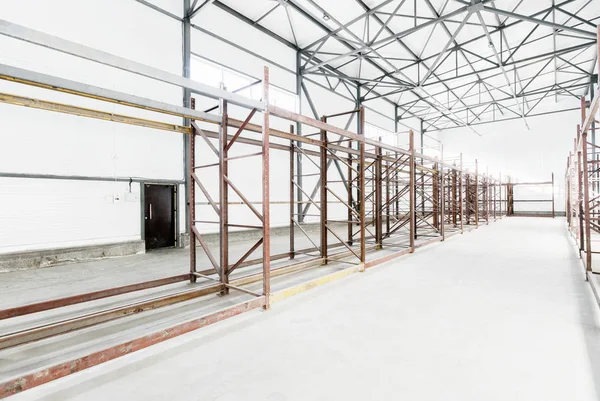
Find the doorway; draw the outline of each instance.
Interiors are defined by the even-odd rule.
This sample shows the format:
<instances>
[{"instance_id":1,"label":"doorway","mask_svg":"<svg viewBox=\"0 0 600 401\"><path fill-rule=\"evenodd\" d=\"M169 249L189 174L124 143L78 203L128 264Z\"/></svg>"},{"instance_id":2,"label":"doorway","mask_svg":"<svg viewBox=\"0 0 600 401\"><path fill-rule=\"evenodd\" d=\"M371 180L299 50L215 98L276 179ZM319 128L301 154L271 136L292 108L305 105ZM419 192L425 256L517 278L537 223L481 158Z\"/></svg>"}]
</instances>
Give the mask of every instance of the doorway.
<instances>
[{"instance_id":1,"label":"doorway","mask_svg":"<svg viewBox=\"0 0 600 401\"><path fill-rule=\"evenodd\" d=\"M176 185L144 184L144 236L146 249L149 250L170 247L174 247L176 243Z\"/></svg>"}]
</instances>

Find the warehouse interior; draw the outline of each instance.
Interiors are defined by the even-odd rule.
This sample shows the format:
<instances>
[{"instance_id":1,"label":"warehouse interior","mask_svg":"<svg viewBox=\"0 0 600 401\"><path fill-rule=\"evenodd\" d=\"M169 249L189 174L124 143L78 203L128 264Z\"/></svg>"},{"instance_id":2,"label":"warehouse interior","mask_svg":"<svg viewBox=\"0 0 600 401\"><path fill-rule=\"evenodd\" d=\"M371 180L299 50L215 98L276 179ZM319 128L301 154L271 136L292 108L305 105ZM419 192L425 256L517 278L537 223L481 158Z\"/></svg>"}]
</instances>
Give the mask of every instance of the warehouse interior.
<instances>
[{"instance_id":1,"label":"warehouse interior","mask_svg":"<svg viewBox=\"0 0 600 401\"><path fill-rule=\"evenodd\" d=\"M595 135L600 123L600 2L591 0L227 0L31 0L27 2L0 2L0 319L0 400L96 400L114 399L237 400L408 399L423 400L600 400L600 148Z\"/></svg>"}]
</instances>

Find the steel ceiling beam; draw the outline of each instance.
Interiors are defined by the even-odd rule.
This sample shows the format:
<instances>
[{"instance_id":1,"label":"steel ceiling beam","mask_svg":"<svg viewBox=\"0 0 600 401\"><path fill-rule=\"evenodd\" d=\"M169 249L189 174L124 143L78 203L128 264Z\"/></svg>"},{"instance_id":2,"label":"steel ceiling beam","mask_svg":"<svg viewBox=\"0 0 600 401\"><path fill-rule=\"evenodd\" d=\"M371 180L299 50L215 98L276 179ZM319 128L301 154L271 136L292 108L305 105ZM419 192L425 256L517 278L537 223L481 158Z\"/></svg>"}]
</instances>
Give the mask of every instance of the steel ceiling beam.
<instances>
[{"instance_id":1,"label":"steel ceiling beam","mask_svg":"<svg viewBox=\"0 0 600 401\"><path fill-rule=\"evenodd\" d=\"M480 21L482 27L490 43L490 46L493 51L504 77L506 81L507 86L511 92L523 119L524 122L528 130L530 129L529 125L526 119L525 112L517 98L516 93L513 88L507 73L506 69L502 63L502 60L500 55L496 49L493 43L492 38L490 34L487 26L480 12L478 10L477 15Z\"/></svg>"},{"instance_id":2,"label":"steel ceiling beam","mask_svg":"<svg viewBox=\"0 0 600 401\"><path fill-rule=\"evenodd\" d=\"M444 55L447 51L450 46L454 43L457 36L461 31L472 14L469 10L464 18L462 22L456 30L450 37L448 41L441 51L439 52L438 56L425 75L421 80L420 85L426 82L427 80L439 65L441 62Z\"/></svg>"},{"instance_id":3,"label":"steel ceiling beam","mask_svg":"<svg viewBox=\"0 0 600 401\"><path fill-rule=\"evenodd\" d=\"M465 55L465 49L459 46L456 40L456 34L452 35L449 30L445 24L445 20L439 23L439 24L447 35L450 37L455 46L456 51L458 56L459 51L473 72L477 72L476 71L471 62ZM424 0L432 12L435 16L439 16L438 12L433 5L430 0ZM461 97L456 96L454 92L451 93L458 98L458 101L464 105L465 105ZM486 88L490 97L493 99L492 93ZM488 59L478 56L478 57L491 63ZM470 12L465 21L469 19L472 14ZM476 78L481 79L478 73ZM438 77L437 77L440 82L443 81ZM458 67L458 58L457 59L457 69ZM446 87L450 90L447 85L443 85ZM449 108L452 109L452 107Z\"/></svg>"},{"instance_id":4,"label":"steel ceiling beam","mask_svg":"<svg viewBox=\"0 0 600 401\"><path fill-rule=\"evenodd\" d=\"M480 11L485 11L495 14L497 25L489 25L486 32L482 35L459 44L455 40L442 51L423 59L414 55L414 63L397 68L389 62L395 60L383 56L379 52L381 48L396 42L407 48L400 38L422 29L436 25L443 26L444 30L449 32L444 22L452 22L456 20L447 16L451 13L433 19L401 32L394 32L389 29L389 25L393 16L399 16L401 8L406 0L401 0L398 5L394 6L393 12L383 12L382 8L394 0L380 3L371 10L361 0L357 0L366 9L364 13L343 24L335 20L335 16L323 9L313 0L307 0L320 10L327 13L339 27L331 29L321 21L311 15L297 3L292 0L288 3L317 27L324 30L326 35L300 51L305 59L303 74L321 75L327 79L335 77L341 81L334 85L329 81L329 89L335 91L341 83L346 86L348 82L355 86L365 86L364 96L365 100L382 98L391 103L396 104L390 97L406 91L412 91L411 80L408 76L405 80L398 80L393 75L402 74L407 69L419 64L425 66L427 61L435 60L434 64L428 68L426 77L429 81L421 80L424 97L415 92L417 99L413 106L421 102L450 119L456 122L458 116L450 116L456 103L446 109L433 94L429 93L426 88L441 85L447 88L446 93L453 93L457 100L464 104L461 96L457 96L453 91L458 87L449 87L451 82L467 78L475 74L481 81L481 75L500 69L501 73L496 75L503 75L515 99L523 94L528 95L520 77L521 68L530 64L533 59L537 62L544 62L546 57L558 57L579 50L585 50L591 46L588 42L562 49L557 49L550 54L546 53L514 61L514 53L521 48L509 48L506 32L510 28L520 23L527 22L537 23L545 21L539 25L553 27L558 33L565 32L570 32L586 37L596 35L578 28L579 24L571 26L559 25L536 17L552 11L563 12L559 8L575 0L567 0L528 16L522 15L514 11L525 1L521 0L511 11L502 10L495 7L493 0L488 0L475 4L470 2L460 1L464 6L452 12L461 15L468 8L481 7ZM506 50L501 48L500 52L508 51L510 56L506 61L502 60L504 54L498 54L498 50L494 47L494 52L500 56L500 60L495 64L490 58L475 54L464 46L485 38L489 39L496 32L500 33L501 44L507 43ZM453 52L462 54L467 64L461 68L468 66L473 72L459 74L460 70L456 69L456 76L452 76L454 70L439 72L439 67ZM376 30L377 34L372 38L365 32L365 37L360 38L347 28L365 18L365 30L368 23L377 21L379 25ZM334 38L348 48L348 52L338 54L319 52L326 40ZM383 73L382 76L361 78L362 72L360 67L364 62L368 62ZM255 25L257 29L269 34L288 46L297 48L297 46L253 21L246 21ZM355 72L346 75L340 67L355 62L356 60L358 64L359 77L352 76ZM515 81L519 91L511 86L507 69L510 65L514 67ZM587 21L577 15L582 8L573 14L566 12L565 14L583 24L592 26L591 21ZM378 87L397 88L387 93L378 93L373 90ZM484 85L484 88L495 102L490 88L507 93L491 85ZM318 61L317 56L327 56L334 55L331 59ZM384 30L391 33L387 38L379 38ZM528 42L526 37L521 46L530 45L538 39ZM214 4L224 9L229 8L217 0ZM337 35L343 31L349 34L350 38L343 36ZM379 19L378 15L387 15L385 22ZM341 66L331 66L338 61L344 61ZM426 18L415 14L416 21ZM470 21L463 19L460 26L465 25ZM509 18L517 18L517 20L507 24ZM439 82L434 82L430 78L435 75ZM522 118L525 113L518 104ZM482 69L481 63L491 64L488 69L484 64ZM564 87L563 82L557 81L557 85ZM456 39L458 33L448 35ZM315 46L320 46L315 51L310 50ZM477 58L468 59L467 54ZM500 21L500 16L504 16L504 20ZM467 109L474 106L465 105Z\"/></svg>"},{"instance_id":5,"label":"steel ceiling beam","mask_svg":"<svg viewBox=\"0 0 600 401\"><path fill-rule=\"evenodd\" d=\"M197 7L194 10L194 7L196 4L198 0L195 0L193 4L191 6L189 10L184 10L188 13L188 17L191 19L195 17L202 9L212 4L215 0L206 0L201 4Z\"/></svg>"},{"instance_id":6,"label":"steel ceiling beam","mask_svg":"<svg viewBox=\"0 0 600 401\"><path fill-rule=\"evenodd\" d=\"M362 52L366 51L370 48L375 48L392 43L397 39L407 36L422 29L435 24L439 22L462 14L467 11L468 7L464 7L459 9L438 18L426 22L422 24L395 34L391 36L373 43L369 46L364 46L331 59L310 67L310 69L314 69L322 65L329 64L343 58Z\"/></svg>"},{"instance_id":7,"label":"steel ceiling beam","mask_svg":"<svg viewBox=\"0 0 600 401\"><path fill-rule=\"evenodd\" d=\"M433 108L439 111L438 108L440 108L445 111L453 115L456 120L459 121L466 126L468 126L468 123L463 122L461 118L455 115L451 110L447 109L444 105L439 102L426 90L421 85L420 89L428 98L432 99L433 103L423 98L422 100L428 104ZM416 59L418 59L417 55L399 38L395 38L394 41L400 44L404 48ZM365 11L369 11L369 7L361 0L356 0L361 6ZM386 29L392 37L396 36L394 32L387 26ZM451 88L444 84L451 93L458 98ZM377 22L383 25L383 22L379 18L375 16ZM414 91L410 91L419 98L422 96ZM471 6L470 10L476 9L478 7L472 8ZM428 68L426 64L422 64L427 68ZM475 130L472 131L479 135ZM490 0L483 0L486 1L492 1ZM437 104L437 106L433 104Z\"/></svg>"},{"instance_id":8,"label":"steel ceiling beam","mask_svg":"<svg viewBox=\"0 0 600 401\"><path fill-rule=\"evenodd\" d=\"M293 7L301 14L320 28L326 32L332 33L332 30L320 21L319 21L302 7L298 5L295 1L291 0L288 3ZM383 72L385 72L385 69L372 60L366 60L373 66ZM345 46L350 49L354 48L347 42L342 42ZM393 78L401 84L406 85L407 83L397 79L398 78ZM336 72L341 73L338 69L330 67L332 71ZM395 103L390 100L386 98L384 99L395 106ZM324 63L323 66L324 66L329 63ZM346 78L351 80L350 76ZM305 51L300 51L303 53Z\"/></svg>"},{"instance_id":9,"label":"steel ceiling beam","mask_svg":"<svg viewBox=\"0 0 600 401\"><path fill-rule=\"evenodd\" d=\"M564 31L568 31L592 38L596 38L597 34L594 32L587 31L565 25L558 24L543 20L512 12L488 6L484 6L483 11L500 15L540 25Z\"/></svg>"},{"instance_id":10,"label":"steel ceiling beam","mask_svg":"<svg viewBox=\"0 0 600 401\"><path fill-rule=\"evenodd\" d=\"M504 20L502 28L497 29L490 32L492 35L502 30L506 30L513 27L523 23L523 21L516 21L506 25ZM482 34L459 44L459 47L462 48L466 46L479 40L484 39L487 35ZM533 17L534 17L549 11L552 10L552 6L531 15ZM558 4L557 6L565 5L571 3L576 0L566 0L563 2ZM434 59L437 55L434 54L422 60L423 61L428 61ZM398 69L401 71L414 66L414 64L409 65ZM487 0L491 3L493 0ZM387 75L392 74L391 72Z\"/></svg>"},{"instance_id":11,"label":"steel ceiling beam","mask_svg":"<svg viewBox=\"0 0 600 401\"><path fill-rule=\"evenodd\" d=\"M531 91L524 94L520 95L520 97L527 96L535 100L537 95L543 94L550 90L560 91L576 89L581 89L585 87L585 86L590 84L587 82L580 82L585 78L577 78L562 84L568 84L568 86L559 87L559 86L552 84L548 86L535 89ZM509 95L503 98L494 101L490 101L482 102L470 109L475 110L482 107L493 103L500 104L514 100L513 95ZM456 109L457 114L458 113L466 112L466 108ZM429 121L439 116L432 116L424 120ZM417 113L421 118L425 118L427 116ZM504 105L502 106L509 108L508 106ZM522 118L521 114L517 114Z\"/></svg>"}]
</instances>

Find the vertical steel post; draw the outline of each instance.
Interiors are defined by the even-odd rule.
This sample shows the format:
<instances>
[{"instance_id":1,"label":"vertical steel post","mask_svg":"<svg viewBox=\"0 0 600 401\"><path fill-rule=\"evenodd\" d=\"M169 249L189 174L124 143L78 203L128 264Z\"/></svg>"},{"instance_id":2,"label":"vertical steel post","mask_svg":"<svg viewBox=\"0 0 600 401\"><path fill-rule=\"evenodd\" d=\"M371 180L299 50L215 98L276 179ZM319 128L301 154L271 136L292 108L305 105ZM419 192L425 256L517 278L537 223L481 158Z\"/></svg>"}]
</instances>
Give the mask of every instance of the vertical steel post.
<instances>
[{"instance_id":1,"label":"vertical steel post","mask_svg":"<svg viewBox=\"0 0 600 401\"><path fill-rule=\"evenodd\" d=\"M493 208L493 218L494 222L496 221L497 211L497 183L494 179L492 186L493 186L493 204L492 202Z\"/></svg>"},{"instance_id":2,"label":"vertical steel post","mask_svg":"<svg viewBox=\"0 0 600 401\"><path fill-rule=\"evenodd\" d=\"M595 117L592 121L590 128L591 134L591 143L594 145L596 144L596 134L595 127L596 129ZM593 173L594 178L592 188L593 193L598 191L598 172L596 168L593 168L594 174ZM594 78L598 79L598 76L592 76L590 84L590 99L594 99L595 93ZM591 149L591 160L595 162L597 159L596 148L593 146ZM598 58L600 58L600 53L598 53Z\"/></svg>"},{"instance_id":3,"label":"vertical steel post","mask_svg":"<svg viewBox=\"0 0 600 401\"><path fill-rule=\"evenodd\" d=\"M463 193L463 156L461 152L460 157L460 161L459 184L459 197L460 219L460 229L462 235L464 232L464 216Z\"/></svg>"},{"instance_id":4,"label":"vertical steel post","mask_svg":"<svg viewBox=\"0 0 600 401\"><path fill-rule=\"evenodd\" d=\"M502 208L503 202L502 192L503 190L502 175L500 172L499 177L499 192L498 196L499 208L499 215L501 219L503 215L503 206Z\"/></svg>"},{"instance_id":5,"label":"vertical steel post","mask_svg":"<svg viewBox=\"0 0 600 401\"><path fill-rule=\"evenodd\" d=\"M570 151L567 160L567 166L565 176L565 212L569 229L569 231L572 231L572 223L571 218L572 220L571 207L571 176L572 154Z\"/></svg>"},{"instance_id":6,"label":"vertical steel post","mask_svg":"<svg viewBox=\"0 0 600 401\"><path fill-rule=\"evenodd\" d=\"M182 23L182 74L184 78L191 78L191 23L189 15L191 5L189 0L183 0L184 10L184 16ZM195 183L189 172L188 167L190 164L190 158L194 148L190 148L190 140L186 139L184 134L183 138L184 156L184 172L185 188L188 201L191 197L191 188ZM193 234L191 230L193 223L191 217L191 210L193 206L188 202L185 208L185 213L186 231L189 235L190 245L192 241ZM191 90L187 88L183 88L183 106L188 107L192 98ZM183 123L186 127L190 125L190 119L184 119ZM196 279L194 275L193 279L194 283ZM182 247L184 245L182 240Z\"/></svg>"},{"instance_id":7,"label":"vertical steel post","mask_svg":"<svg viewBox=\"0 0 600 401\"><path fill-rule=\"evenodd\" d=\"M591 234L590 204L589 189L589 185L590 177L588 169L587 131L581 129L581 142L580 146L581 150L582 158L583 199L584 222L585 238L586 245L585 248L585 265L588 272L592 272L592 257ZM585 97L581 96L581 115L582 127L586 119L586 111L587 105Z\"/></svg>"},{"instance_id":8,"label":"vertical steel post","mask_svg":"<svg viewBox=\"0 0 600 401\"><path fill-rule=\"evenodd\" d=\"M457 205L457 199L458 195L457 192L457 188L458 184L457 179L458 174L456 168L456 162L454 162L454 167L452 170L451 185L452 213L452 223L454 228L456 228L458 224L457 219L458 210Z\"/></svg>"},{"instance_id":9,"label":"vertical steel post","mask_svg":"<svg viewBox=\"0 0 600 401\"><path fill-rule=\"evenodd\" d=\"M512 178L509 178L508 183L508 195L507 193L508 201L508 215L510 216L514 216L515 212L515 201L514 190L514 186L512 182Z\"/></svg>"},{"instance_id":10,"label":"vertical steel post","mask_svg":"<svg viewBox=\"0 0 600 401\"><path fill-rule=\"evenodd\" d=\"M488 170L486 168L485 187L485 213L486 225L489 225L490 209L491 196L490 195L490 182L491 182L488 174L489 174Z\"/></svg>"},{"instance_id":11,"label":"vertical steel post","mask_svg":"<svg viewBox=\"0 0 600 401\"><path fill-rule=\"evenodd\" d=\"M189 183L187 187L188 200L187 205L187 209L189 210L187 222L189 236L190 250L190 282L195 284L197 277L193 274L197 272L196 265L196 237L193 229L195 222L195 213L196 209L195 204L195 190L196 184L193 176L195 172L195 145L196 131L193 127L190 134L189 133L188 144L187 169L186 177ZM195 99L191 98L191 108L195 109Z\"/></svg>"},{"instance_id":12,"label":"vertical steel post","mask_svg":"<svg viewBox=\"0 0 600 401\"><path fill-rule=\"evenodd\" d=\"M376 148L375 173L374 181L375 191L375 203L373 212L374 216L373 217L375 221L376 245L377 249L382 248L382 231L383 227L382 222L382 212L383 214L382 205L382 150L379 146ZM381 136L378 141L381 142Z\"/></svg>"},{"instance_id":13,"label":"vertical steel post","mask_svg":"<svg viewBox=\"0 0 600 401\"><path fill-rule=\"evenodd\" d=\"M320 178L321 182L320 191L320 215L321 257L323 260L323 264L327 264L328 252L328 245L327 238L328 234L327 229L327 219L328 221L327 211L328 207L327 202L327 190L328 186L327 171L327 132L324 130L320 130L320 139L322 143L320 150ZM322 117L321 119L322 123L327 121L326 117Z\"/></svg>"},{"instance_id":14,"label":"vertical steel post","mask_svg":"<svg viewBox=\"0 0 600 401\"><path fill-rule=\"evenodd\" d=\"M360 176L358 186L359 186L360 218L360 262L364 264L366 261L366 249L365 242L366 238L365 203L365 142L359 142L360 149L359 150L359 172ZM365 111L364 106L361 105L359 111L359 127L358 134L364 138L365 132Z\"/></svg>"},{"instance_id":15,"label":"vertical steel post","mask_svg":"<svg viewBox=\"0 0 600 401\"><path fill-rule=\"evenodd\" d=\"M414 137L414 133L411 129L409 132L409 148L410 152L409 163L409 192L410 196L409 205L410 231L409 229L410 237L409 244L411 253L415 251L416 224L416 190L415 173L416 163L415 158Z\"/></svg>"},{"instance_id":16,"label":"vertical steel post","mask_svg":"<svg viewBox=\"0 0 600 401\"><path fill-rule=\"evenodd\" d=\"M391 225L390 224L390 203L391 199L390 194L390 181L391 183L390 176L391 172L389 159L387 162L386 160L386 176L385 180L386 186L386 209L385 207L386 213L386 237L388 237L390 232Z\"/></svg>"},{"instance_id":17,"label":"vertical steel post","mask_svg":"<svg viewBox=\"0 0 600 401\"><path fill-rule=\"evenodd\" d=\"M395 202L394 211L395 209L394 215L396 220L400 219L401 218L400 213L400 192L399 179L399 175L398 171L396 171L394 177L394 190ZM397 151L395 154L395 159L397 160L401 157L399 153ZM399 164L396 168L397 169L401 168Z\"/></svg>"},{"instance_id":18,"label":"vertical steel post","mask_svg":"<svg viewBox=\"0 0 600 401\"><path fill-rule=\"evenodd\" d=\"M464 210L466 215L466 224L469 225L471 224L471 192L472 194L470 179L471 178L469 173L467 172L465 175L465 188L464 192L465 200Z\"/></svg>"},{"instance_id":19,"label":"vertical steel post","mask_svg":"<svg viewBox=\"0 0 600 401\"><path fill-rule=\"evenodd\" d=\"M439 178L439 164L436 156L436 161L433 165L432 178L432 209L433 227L438 230L438 233L441 234L441 229L439 223L439 209L440 203Z\"/></svg>"},{"instance_id":20,"label":"vertical steel post","mask_svg":"<svg viewBox=\"0 0 600 401\"><path fill-rule=\"evenodd\" d=\"M446 240L445 239L445 206L446 208L445 201L445 190L444 167L444 162L443 145L439 145L441 146L440 164L440 168L439 173L441 182L440 184L441 204L440 208L441 216L441 231L442 241Z\"/></svg>"},{"instance_id":21,"label":"vertical steel post","mask_svg":"<svg viewBox=\"0 0 600 401\"><path fill-rule=\"evenodd\" d=\"M511 216L512 205L511 198L511 193L512 189L511 178L510 176L507 177L506 192L506 214L507 216Z\"/></svg>"},{"instance_id":22,"label":"vertical steel post","mask_svg":"<svg viewBox=\"0 0 600 401\"><path fill-rule=\"evenodd\" d=\"M584 214L583 209L583 184L584 170L582 167L582 162L581 139L581 127L579 124L577 127L577 139L576 143L577 157L577 165L578 187L578 200L579 224L580 252L584 251L586 242L585 237L585 233L583 219Z\"/></svg>"},{"instance_id":23,"label":"vertical steel post","mask_svg":"<svg viewBox=\"0 0 600 401\"><path fill-rule=\"evenodd\" d=\"M479 226L479 211L480 207L479 202L479 181L478 166L478 162L479 161L475 160L475 225L477 229Z\"/></svg>"},{"instance_id":24,"label":"vertical steel post","mask_svg":"<svg viewBox=\"0 0 600 401\"><path fill-rule=\"evenodd\" d=\"M289 158L290 165L289 196L290 205L289 210L289 222L290 226L289 237L289 255L290 259L295 259L295 230L294 215L295 211L294 192L295 166L294 160L295 158L295 148L294 141L290 139L290 147ZM293 136L294 132L294 125L290 125L290 132Z\"/></svg>"},{"instance_id":25,"label":"vertical steel post","mask_svg":"<svg viewBox=\"0 0 600 401\"><path fill-rule=\"evenodd\" d=\"M585 226L586 254L586 270L591 273L592 269L592 257L591 234L590 206L589 197L589 175L587 165L588 165L587 150L587 133L583 132L581 136L582 144L582 157L584 180L583 178L584 190L584 197L583 201L584 209Z\"/></svg>"},{"instance_id":26,"label":"vertical steel post","mask_svg":"<svg viewBox=\"0 0 600 401\"><path fill-rule=\"evenodd\" d=\"M422 219L425 219L425 177L426 173L422 170L420 174L421 182L421 207ZM424 155L424 123L422 119L420 122L420 153ZM421 158L421 166L424 166L424 160L425 159ZM415 233L416 236L416 230Z\"/></svg>"},{"instance_id":27,"label":"vertical steel post","mask_svg":"<svg viewBox=\"0 0 600 401\"><path fill-rule=\"evenodd\" d=\"M509 192L510 180L510 176L507 176L506 181L507 179L505 186L505 195L504 193L505 199L505 210L506 216L510 216Z\"/></svg>"},{"instance_id":28,"label":"vertical steel post","mask_svg":"<svg viewBox=\"0 0 600 401\"><path fill-rule=\"evenodd\" d=\"M220 244L220 258L221 278L222 284L228 284L229 266L229 243L228 239L229 229L229 215L228 211L229 205L228 191L229 187L226 180L228 176L228 153L227 149L228 139L228 109L227 101L220 99L221 125L219 132L219 184L220 206L219 232ZM221 294L229 294L229 288L224 285ZM221 83L221 90L226 88Z\"/></svg>"},{"instance_id":29,"label":"vertical steel post","mask_svg":"<svg viewBox=\"0 0 600 401\"><path fill-rule=\"evenodd\" d=\"M400 188L399 190L398 175L397 170L394 175L394 187L395 205L393 209L395 210L394 215L396 219L400 219L400 200L399 194ZM394 110L395 118L395 122L394 126L395 130L395 133L398 133L399 123L398 125L399 117L399 112L398 114L399 109L398 105L395 105ZM399 153L395 151L395 160L397 161L400 157ZM397 164L396 169L398 169L401 167ZM396 137L396 145L398 145L398 141ZM389 233L389 228L388 231Z\"/></svg>"},{"instance_id":30,"label":"vertical steel post","mask_svg":"<svg viewBox=\"0 0 600 401\"><path fill-rule=\"evenodd\" d=\"M298 201L297 208L297 221L302 224L304 220L303 209L303 194L301 189L303 184L303 169L302 154L299 150L296 154L296 180L298 188L296 190L296 197ZM301 67L301 52L297 50L296 57L296 91L299 103L298 112L302 115L302 103L303 105L302 87L303 79ZM298 122L296 125L296 129L297 135L302 136L302 124ZM301 149L302 146L302 142L297 141L296 146Z\"/></svg>"},{"instance_id":31,"label":"vertical steel post","mask_svg":"<svg viewBox=\"0 0 600 401\"><path fill-rule=\"evenodd\" d=\"M268 109L269 101L269 71L268 67L264 67L263 90L263 97L266 107L263 113L262 144L262 202L263 224L263 294L265 297L265 304L264 309L270 309L270 200L269 177L269 171L270 167L269 160L269 113Z\"/></svg>"},{"instance_id":32,"label":"vertical steel post","mask_svg":"<svg viewBox=\"0 0 600 401\"><path fill-rule=\"evenodd\" d=\"M555 218L555 203L554 186L554 173L552 173L552 218Z\"/></svg>"},{"instance_id":33,"label":"vertical steel post","mask_svg":"<svg viewBox=\"0 0 600 401\"><path fill-rule=\"evenodd\" d=\"M494 216L495 222L501 215L501 201L500 203L501 195L501 172L499 175L499 179L495 187L495 194L494 192L495 198Z\"/></svg>"},{"instance_id":34,"label":"vertical steel post","mask_svg":"<svg viewBox=\"0 0 600 401\"><path fill-rule=\"evenodd\" d=\"M347 173L347 200L349 207L347 211L347 221L348 219L347 229L348 245L353 246L353 222L355 218L351 208L355 207L353 203L354 201L353 196L353 192L354 184L352 163L353 161L353 156L349 151L347 163L348 164ZM352 141L348 139L348 148L352 150Z\"/></svg>"}]
</instances>

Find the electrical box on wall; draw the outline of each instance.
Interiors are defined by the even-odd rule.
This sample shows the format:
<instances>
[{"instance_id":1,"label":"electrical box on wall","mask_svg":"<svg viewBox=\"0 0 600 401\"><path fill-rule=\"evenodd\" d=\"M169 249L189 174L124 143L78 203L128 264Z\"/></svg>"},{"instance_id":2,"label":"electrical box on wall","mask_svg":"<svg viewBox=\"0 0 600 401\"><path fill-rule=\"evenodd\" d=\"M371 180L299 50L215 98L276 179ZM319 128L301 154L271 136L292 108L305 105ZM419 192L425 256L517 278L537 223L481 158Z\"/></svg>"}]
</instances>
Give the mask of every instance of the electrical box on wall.
<instances>
[{"instance_id":1,"label":"electrical box on wall","mask_svg":"<svg viewBox=\"0 0 600 401\"><path fill-rule=\"evenodd\" d=\"M113 194L113 202L116 203L120 203L124 202L124 198L123 193L121 193L117 192Z\"/></svg>"}]
</instances>

